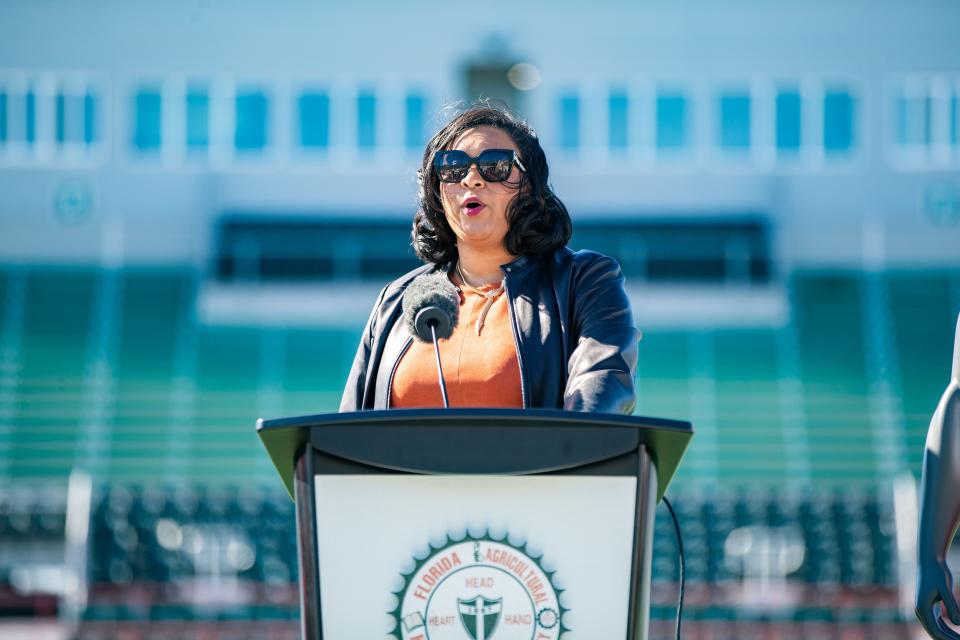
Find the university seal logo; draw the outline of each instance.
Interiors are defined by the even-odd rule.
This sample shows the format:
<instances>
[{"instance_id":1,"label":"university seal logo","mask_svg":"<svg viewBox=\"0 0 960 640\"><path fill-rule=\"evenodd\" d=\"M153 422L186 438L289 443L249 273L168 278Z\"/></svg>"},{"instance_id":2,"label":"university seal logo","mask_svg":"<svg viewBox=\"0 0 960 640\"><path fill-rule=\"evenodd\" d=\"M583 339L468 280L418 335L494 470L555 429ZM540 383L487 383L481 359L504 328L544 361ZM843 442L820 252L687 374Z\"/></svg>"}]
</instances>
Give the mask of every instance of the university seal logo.
<instances>
[{"instance_id":1,"label":"university seal logo","mask_svg":"<svg viewBox=\"0 0 960 640\"><path fill-rule=\"evenodd\" d=\"M392 636L399 640L559 640L567 630L561 619L566 611L560 604L559 595L562 591L553 584L553 572L545 571L541 564L542 556L532 557L525 546L517 547L510 544L507 537L495 539L487 535L477 538L468 536L456 541L449 539L438 548L431 546L426 558L416 559L413 571L403 575L403 588L395 593L399 605L390 613L396 621Z\"/></svg>"}]
</instances>

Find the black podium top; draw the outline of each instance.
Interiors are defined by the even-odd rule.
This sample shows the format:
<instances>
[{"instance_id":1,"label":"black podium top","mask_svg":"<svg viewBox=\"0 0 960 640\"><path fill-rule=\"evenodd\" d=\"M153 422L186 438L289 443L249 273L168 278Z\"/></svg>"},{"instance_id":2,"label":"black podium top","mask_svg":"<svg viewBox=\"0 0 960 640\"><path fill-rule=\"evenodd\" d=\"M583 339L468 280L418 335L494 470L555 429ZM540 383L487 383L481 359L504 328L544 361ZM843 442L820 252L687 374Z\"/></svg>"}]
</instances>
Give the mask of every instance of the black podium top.
<instances>
[{"instance_id":1,"label":"black podium top","mask_svg":"<svg viewBox=\"0 0 960 640\"><path fill-rule=\"evenodd\" d=\"M306 443L329 455L369 467L401 473L522 475L560 471L622 456L645 444L656 464L659 501L673 476L693 433L690 422L641 417L538 409L401 409L328 414L257 421L257 431L292 497L296 453Z\"/></svg>"}]
</instances>

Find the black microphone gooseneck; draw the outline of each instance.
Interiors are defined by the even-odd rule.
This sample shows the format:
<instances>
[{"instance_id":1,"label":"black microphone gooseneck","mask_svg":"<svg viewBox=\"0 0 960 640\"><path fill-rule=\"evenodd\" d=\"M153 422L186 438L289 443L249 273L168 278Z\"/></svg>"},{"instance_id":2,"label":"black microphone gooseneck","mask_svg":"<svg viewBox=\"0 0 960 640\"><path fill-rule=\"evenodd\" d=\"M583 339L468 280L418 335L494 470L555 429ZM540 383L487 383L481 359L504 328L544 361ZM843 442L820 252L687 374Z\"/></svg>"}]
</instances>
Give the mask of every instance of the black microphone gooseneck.
<instances>
[{"instance_id":1,"label":"black microphone gooseneck","mask_svg":"<svg viewBox=\"0 0 960 640\"><path fill-rule=\"evenodd\" d=\"M442 367L436 330L437 326L437 321L432 321L428 323L431 331L432 340L434 345L439 384L444 406L444 408L449 408L449 403L445 381Z\"/></svg>"},{"instance_id":2,"label":"black microphone gooseneck","mask_svg":"<svg viewBox=\"0 0 960 640\"><path fill-rule=\"evenodd\" d=\"M438 340L449 338L458 322L460 296L456 288L442 271L418 276L407 286L402 298L403 316L410 334L425 343L432 342L434 346L440 390L445 409L450 407L441 361Z\"/></svg>"}]
</instances>

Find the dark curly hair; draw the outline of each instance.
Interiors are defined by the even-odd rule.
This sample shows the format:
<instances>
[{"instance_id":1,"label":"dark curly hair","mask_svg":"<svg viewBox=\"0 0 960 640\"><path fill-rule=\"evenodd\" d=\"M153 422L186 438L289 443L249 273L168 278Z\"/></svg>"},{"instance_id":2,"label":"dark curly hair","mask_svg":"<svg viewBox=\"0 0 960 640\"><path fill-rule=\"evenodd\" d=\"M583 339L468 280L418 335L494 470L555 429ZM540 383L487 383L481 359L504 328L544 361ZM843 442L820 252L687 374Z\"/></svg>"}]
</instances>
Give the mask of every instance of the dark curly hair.
<instances>
[{"instance_id":1,"label":"dark curly hair","mask_svg":"<svg viewBox=\"0 0 960 640\"><path fill-rule=\"evenodd\" d=\"M446 220L440 194L440 182L433 165L434 154L440 150L447 150L465 131L482 126L494 127L507 133L519 150L519 157L526 169L520 172L520 183L509 183L520 191L511 201L506 214L509 226L504 242L506 250L514 255L540 255L565 246L572 233L572 223L566 207L554 193L548 183L549 170L545 155L532 128L504 105L483 101L469 106L436 133L426 146L418 176L419 183L418 208L413 220L412 245L417 255L422 261L439 265L452 264L458 258L457 239Z\"/></svg>"}]
</instances>

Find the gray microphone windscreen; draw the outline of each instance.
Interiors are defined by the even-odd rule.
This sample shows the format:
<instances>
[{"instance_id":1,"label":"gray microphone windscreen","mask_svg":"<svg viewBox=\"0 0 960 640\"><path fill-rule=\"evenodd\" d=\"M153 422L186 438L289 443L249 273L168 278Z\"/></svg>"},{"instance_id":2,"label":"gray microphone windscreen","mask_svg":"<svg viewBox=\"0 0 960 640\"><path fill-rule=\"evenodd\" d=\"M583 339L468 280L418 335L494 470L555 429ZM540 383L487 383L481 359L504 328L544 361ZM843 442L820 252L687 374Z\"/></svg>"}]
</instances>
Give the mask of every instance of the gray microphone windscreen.
<instances>
[{"instance_id":1,"label":"gray microphone windscreen","mask_svg":"<svg viewBox=\"0 0 960 640\"><path fill-rule=\"evenodd\" d=\"M434 322L437 339L449 338L458 322L460 297L456 288L444 272L420 275L408 285L402 297L402 304L404 320L411 334L424 342L432 342L430 324Z\"/></svg>"}]
</instances>

